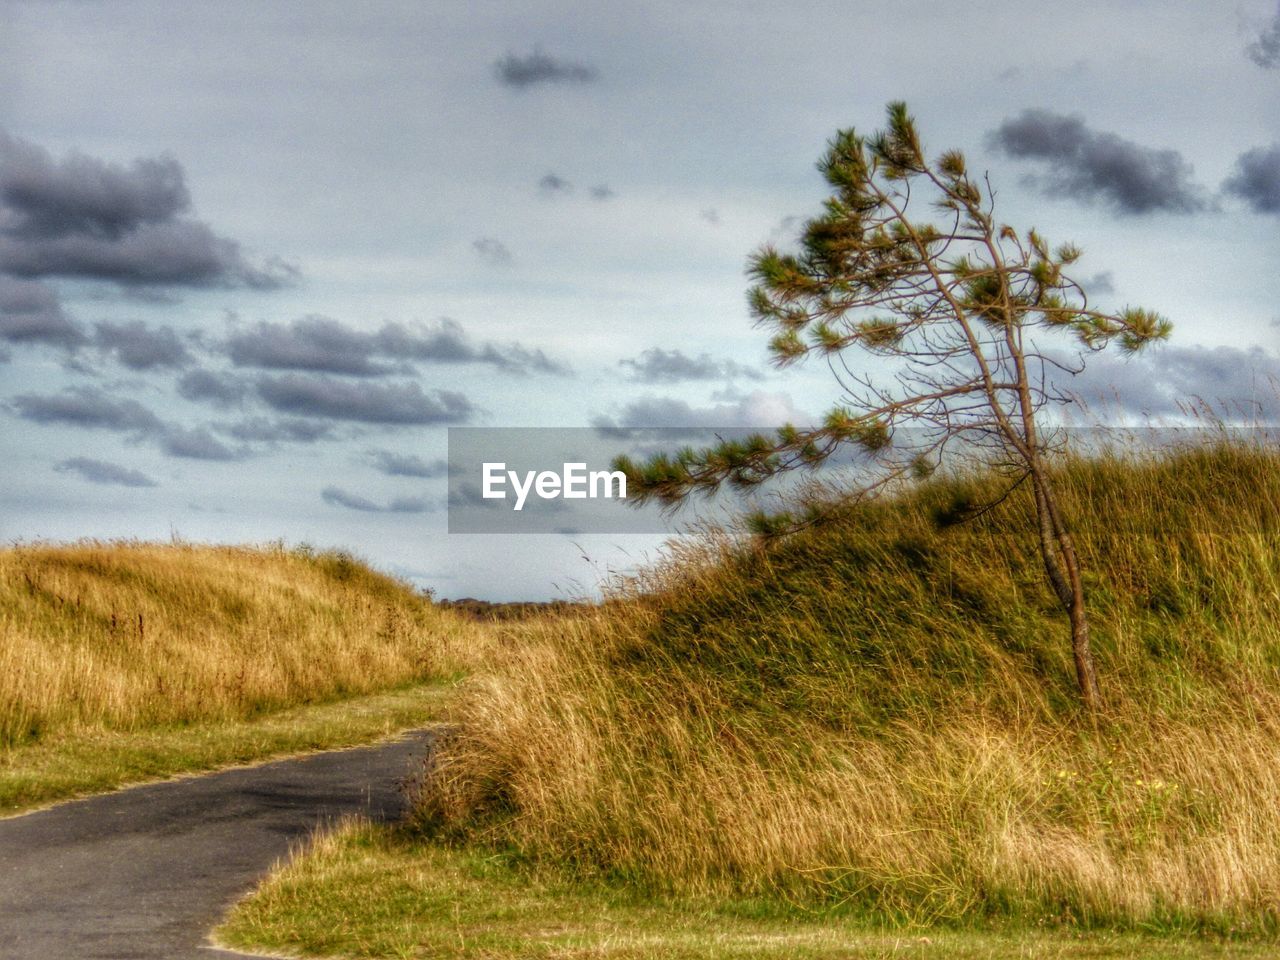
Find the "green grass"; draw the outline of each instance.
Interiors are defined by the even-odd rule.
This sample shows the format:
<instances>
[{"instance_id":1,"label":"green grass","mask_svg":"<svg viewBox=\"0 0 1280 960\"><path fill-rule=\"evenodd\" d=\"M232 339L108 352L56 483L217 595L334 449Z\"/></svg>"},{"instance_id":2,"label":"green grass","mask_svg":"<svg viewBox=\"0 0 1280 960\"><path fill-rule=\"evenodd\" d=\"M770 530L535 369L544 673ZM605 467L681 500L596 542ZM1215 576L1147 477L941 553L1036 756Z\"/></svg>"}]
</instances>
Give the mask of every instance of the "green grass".
<instances>
[{"instance_id":1,"label":"green grass","mask_svg":"<svg viewBox=\"0 0 1280 960\"><path fill-rule=\"evenodd\" d=\"M729 901L706 898L656 899L600 884L586 884L511 864L506 858L471 848L449 848L405 830L352 822L335 833L319 837L308 851L281 869L236 908L215 934L215 941L231 947L320 957L407 958L558 958L615 958L621 960L871 960L875 958L920 958L924 960L1041 960L1256 958L1275 956L1275 945L1196 938L1174 939L1097 931L1081 934L1059 929L1021 928L974 930L875 927L837 911L810 912L769 901Z\"/></svg>"},{"instance_id":2,"label":"green grass","mask_svg":"<svg viewBox=\"0 0 1280 960\"><path fill-rule=\"evenodd\" d=\"M0 818L60 800L113 790L124 786L310 751L348 747L372 742L404 730L427 725L436 719L452 685L438 683L411 687L335 702L284 709L249 719L125 731L80 729L51 735L32 743L0 751Z\"/></svg>"}]
</instances>

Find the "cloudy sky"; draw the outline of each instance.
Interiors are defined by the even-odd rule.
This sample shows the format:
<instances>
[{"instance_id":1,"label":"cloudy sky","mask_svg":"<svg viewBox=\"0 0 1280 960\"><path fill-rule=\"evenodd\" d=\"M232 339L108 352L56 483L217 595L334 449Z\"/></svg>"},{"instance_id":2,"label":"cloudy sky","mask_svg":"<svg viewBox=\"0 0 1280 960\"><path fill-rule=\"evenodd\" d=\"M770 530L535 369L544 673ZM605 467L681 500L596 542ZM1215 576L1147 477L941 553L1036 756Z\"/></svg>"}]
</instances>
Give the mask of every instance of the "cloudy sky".
<instances>
[{"instance_id":1,"label":"cloudy sky","mask_svg":"<svg viewBox=\"0 0 1280 960\"><path fill-rule=\"evenodd\" d=\"M345 547L446 596L539 597L592 591L600 576L652 551L653 538L446 536L442 501L446 426L769 425L821 412L835 393L822 367L774 371L745 307L744 261L764 241L785 242L824 197L814 162L837 127L876 128L887 100L906 99L931 150L960 147L997 187L999 218L1084 247L1079 273L1102 303L1154 307L1175 322L1173 341L1135 362L1096 357L1080 383L1099 419L1175 418L1184 399L1274 408L1280 344L1280 11L1273 0L1076 3L1067 17L1060 4L879 2L716 3L272 2L129 0L0 0L0 533L7 541L85 536L300 542Z\"/></svg>"}]
</instances>

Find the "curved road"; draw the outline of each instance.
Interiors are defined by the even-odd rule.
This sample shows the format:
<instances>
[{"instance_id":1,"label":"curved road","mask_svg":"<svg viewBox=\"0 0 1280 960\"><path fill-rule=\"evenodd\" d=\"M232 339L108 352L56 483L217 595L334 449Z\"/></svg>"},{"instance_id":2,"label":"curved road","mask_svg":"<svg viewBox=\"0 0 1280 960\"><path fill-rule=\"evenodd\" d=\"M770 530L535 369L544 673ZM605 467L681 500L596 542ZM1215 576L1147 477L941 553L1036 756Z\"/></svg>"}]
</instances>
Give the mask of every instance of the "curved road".
<instances>
[{"instance_id":1,"label":"curved road","mask_svg":"<svg viewBox=\"0 0 1280 960\"><path fill-rule=\"evenodd\" d=\"M298 841L306 838L317 826L347 814L361 814L377 821L397 818L405 811L400 783L422 765L431 734L424 731L381 745L326 753L127 789L0 821L0 957L4 960L209 960L244 956L207 947L207 934L233 902Z\"/></svg>"}]
</instances>

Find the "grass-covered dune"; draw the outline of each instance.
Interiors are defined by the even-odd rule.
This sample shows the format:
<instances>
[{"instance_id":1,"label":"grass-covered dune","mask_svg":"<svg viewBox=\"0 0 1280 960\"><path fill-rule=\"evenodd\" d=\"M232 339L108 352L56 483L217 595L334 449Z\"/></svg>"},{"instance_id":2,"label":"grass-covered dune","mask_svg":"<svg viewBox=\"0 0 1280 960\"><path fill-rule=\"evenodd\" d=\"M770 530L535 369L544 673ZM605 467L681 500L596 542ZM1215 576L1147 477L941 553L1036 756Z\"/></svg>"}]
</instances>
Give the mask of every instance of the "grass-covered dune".
<instances>
[{"instance_id":1,"label":"grass-covered dune","mask_svg":"<svg viewBox=\"0 0 1280 960\"><path fill-rule=\"evenodd\" d=\"M400 584L343 554L254 548L86 541L78 544L20 546L0 551L0 746L16 746L68 728L95 724L116 729L243 717L300 703L370 692L433 677L451 668L451 640L465 627Z\"/></svg>"},{"instance_id":2,"label":"grass-covered dune","mask_svg":"<svg viewBox=\"0 0 1280 960\"><path fill-rule=\"evenodd\" d=\"M1280 928L1280 453L1230 444L1146 457L1072 460L1061 469L1062 492L1084 562L1105 710L1092 723L1077 703L1065 621L1042 581L1025 487L974 520L954 521L1001 490L992 477L940 479L850 512L843 520L764 545L720 542L684 552L592 613L522 625L494 671L473 681L453 711L454 732L443 742L419 815L434 834L481 844L579 876L672 893L778 898L817 908L836 906L892 920L966 922L981 918L1241 932Z\"/></svg>"},{"instance_id":3,"label":"grass-covered dune","mask_svg":"<svg viewBox=\"0 0 1280 960\"><path fill-rule=\"evenodd\" d=\"M484 645L477 628L345 554L310 550L111 542L84 542L68 545L37 544L0 549L0 809L144 778L307 747L345 745L424 716L426 694L386 693L457 674ZM280 712L328 702L328 708L305 715Z\"/></svg>"}]
</instances>

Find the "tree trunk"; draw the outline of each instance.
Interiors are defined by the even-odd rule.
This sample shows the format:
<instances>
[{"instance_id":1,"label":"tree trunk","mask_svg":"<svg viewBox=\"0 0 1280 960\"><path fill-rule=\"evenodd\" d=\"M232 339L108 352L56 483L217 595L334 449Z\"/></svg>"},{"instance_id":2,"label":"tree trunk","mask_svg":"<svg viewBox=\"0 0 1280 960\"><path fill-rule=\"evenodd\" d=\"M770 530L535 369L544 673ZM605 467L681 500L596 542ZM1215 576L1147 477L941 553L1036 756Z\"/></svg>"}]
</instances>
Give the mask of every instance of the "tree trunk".
<instances>
[{"instance_id":1,"label":"tree trunk","mask_svg":"<svg viewBox=\"0 0 1280 960\"><path fill-rule=\"evenodd\" d=\"M1069 613L1071 627L1072 647L1078 684L1084 705L1090 713L1095 713L1101 705L1101 694L1091 649L1089 627L1078 569L1072 574L1073 600Z\"/></svg>"},{"instance_id":2,"label":"tree trunk","mask_svg":"<svg viewBox=\"0 0 1280 960\"><path fill-rule=\"evenodd\" d=\"M1093 714L1101 705L1101 693L1091 649L1090 636L1083 585L1073 541L1062 520L1050 482L1042 472L1033 470L1033 478L1041 554L1047 577L1062 607L1069 617L1073 658L1080 695L1087 710Z\"/></svg>"}]
</instances>

